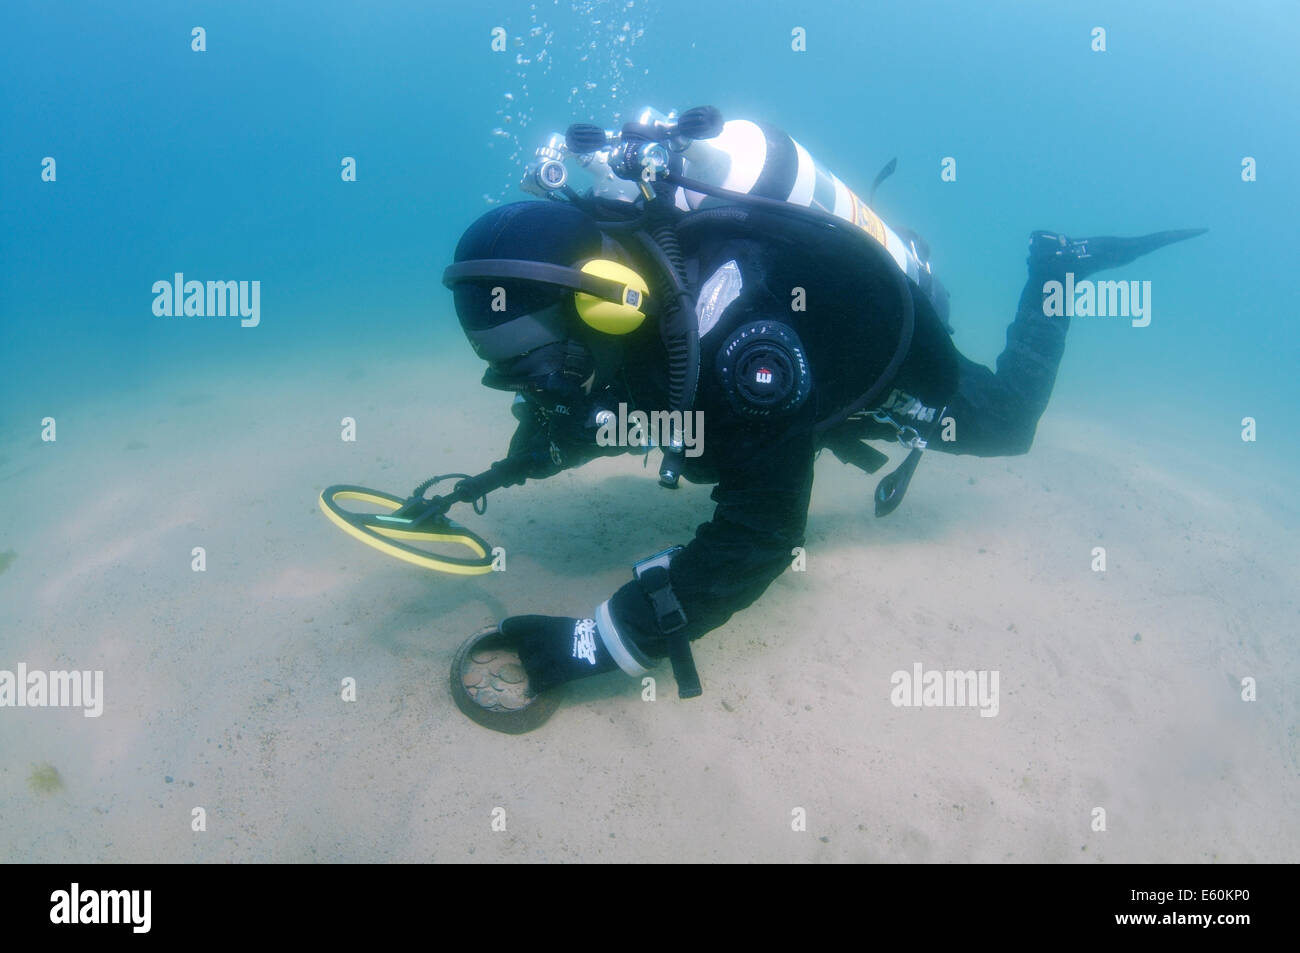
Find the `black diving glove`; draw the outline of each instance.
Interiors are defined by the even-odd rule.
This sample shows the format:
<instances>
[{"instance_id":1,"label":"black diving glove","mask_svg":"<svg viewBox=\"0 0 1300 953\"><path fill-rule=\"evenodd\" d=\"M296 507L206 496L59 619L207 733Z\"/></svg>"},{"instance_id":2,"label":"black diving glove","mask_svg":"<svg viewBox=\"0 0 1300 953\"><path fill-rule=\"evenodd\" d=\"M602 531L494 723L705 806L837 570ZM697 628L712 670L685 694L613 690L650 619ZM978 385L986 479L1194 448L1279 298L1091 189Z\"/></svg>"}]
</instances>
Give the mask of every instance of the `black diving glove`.
<instances>
[{"instance_id":1,"label":"black diving glove","mask_svg":"<svg viewBox=\"0 0 1300 953\"><path fill-rule=\"evenodd\" d=\"M538 461L526 475L531 479L543 479L564 470L580 466L598 457L624 454L627 448L619 446L600 446L595 438L599 429L598 406L584 403L577 416L556 413L548 414L521 397L512 406L512 413L520 422L511 440L508 453L512 456L526 452L534 455Z\"/></svg>"},{"instance_id":2,"label":"black diving glove","mask_svg":"<svg viewBox=\"0 0 1300 953\"><path fill-rule=\"evenodd\" d=\"M512 407L512 412L519 422L509 444L508 455L514 457L524 454L531 454L535 461L526 474L528 479L539 480L555 475L563 468L556 464L550 453L550 438L543 418L520 397Z\"/></svg>"},{"instance_id":3,"label":"black diving glove","mask_svg":"<svg viewBox=\"0 0 1300 953\"><path fill-rule=\"evenodd\" d=\"M539 693L557 685L580 678L615 670L619 667L603 646L594 620L536 615L507 617L500 624L500 631L514 645L528 676L530 692Z\"/></svg>"}]
</instances>

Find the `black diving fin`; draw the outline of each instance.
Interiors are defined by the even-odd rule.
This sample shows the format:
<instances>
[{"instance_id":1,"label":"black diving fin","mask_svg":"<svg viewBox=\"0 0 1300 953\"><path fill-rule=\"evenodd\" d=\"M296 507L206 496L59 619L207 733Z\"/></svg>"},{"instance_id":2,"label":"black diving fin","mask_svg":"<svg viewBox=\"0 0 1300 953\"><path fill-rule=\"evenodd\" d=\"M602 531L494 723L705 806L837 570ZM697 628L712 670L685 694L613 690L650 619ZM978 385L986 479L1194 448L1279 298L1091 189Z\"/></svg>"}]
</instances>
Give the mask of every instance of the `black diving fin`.
<instances>
[{"instance_id":1,"label":"black diving fin","mask_svg":"<svg viewBox=\"0 0 1300 953\"><path fill-rule=\"evenodd\" d=\"M1127 265L1142 256L1168 245L1195 237L1208 232L1208 227L1164 231L1136 237L1101 236L1092 238L1072 239L1060 234L1044 231L1031 232L1029 263L1050 270L1072 271L1079 278L1103 270Z\"/></svg>"}]
</instances>

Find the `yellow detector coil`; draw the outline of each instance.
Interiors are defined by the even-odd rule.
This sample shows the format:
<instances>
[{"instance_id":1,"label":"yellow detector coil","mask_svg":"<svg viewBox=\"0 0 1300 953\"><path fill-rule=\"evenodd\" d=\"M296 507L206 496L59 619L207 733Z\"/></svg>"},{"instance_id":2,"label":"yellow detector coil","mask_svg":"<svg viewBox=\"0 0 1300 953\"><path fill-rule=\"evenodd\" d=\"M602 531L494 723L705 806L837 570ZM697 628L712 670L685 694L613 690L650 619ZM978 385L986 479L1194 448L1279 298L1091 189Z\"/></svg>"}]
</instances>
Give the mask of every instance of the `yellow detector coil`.
<instances>
[{"instance_id":1,"label":"yellow detector coil","mask_svg":"<svg viewBox=\"0 0 1300 953\"><path fill-rule=\"evenodd\" d=\"M643 278L636 272L620 263L605 259L595 259L581 266L581 272L621 284L623 288L620 302L614 302L581 292L575 292L575 307L580 317L588 326L605 333L615 335L627 334L639 327L647 316L644 310L648 287Z\"/></svg>"},{"instance_id":2,"label":"yellow detector coil","mask_svg":"<svg viewBox=\"0 0 1300 953\"><path fill-rule=\"evenodd\" d=\"M350 536L381 552L422 568L458 575L477 575L492 572L491 545L471 531L442 516L415 523L409 520L377 513L356 513L345 510L339 505L339 500L361 502L384 507L391 513L404 506L408 501L380 491L352 485L335 485L325 489L319 499L320 508L332 522ZM476 555L473 559L433 554L398 540L416 540L428 543L450 543L464 546Z\"/></svg>"}]
</instances>

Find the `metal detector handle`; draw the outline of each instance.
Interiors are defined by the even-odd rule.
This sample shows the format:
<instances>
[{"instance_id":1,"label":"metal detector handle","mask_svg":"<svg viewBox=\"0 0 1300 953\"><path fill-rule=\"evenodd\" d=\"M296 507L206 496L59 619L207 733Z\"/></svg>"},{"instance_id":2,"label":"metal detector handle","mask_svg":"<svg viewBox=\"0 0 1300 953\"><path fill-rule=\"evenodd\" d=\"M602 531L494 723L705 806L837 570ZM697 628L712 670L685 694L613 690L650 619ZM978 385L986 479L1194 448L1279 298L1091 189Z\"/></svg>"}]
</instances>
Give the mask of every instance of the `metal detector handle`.
<instances>
[{"instance_id":1,"label":"metal detector handle","mask_svg":"<svg viewBox=\"0 0 1300 953\"><path fill-rule=\"evenodd\" d=\"M523 484L536 466L551 461L547 451L530 451L507 457L490 465L489 469L473 476L463 478L456 483L450 493L444 496L436 496L427 500L416 498L409 500L402 515L409 516L416 512L420 513L412 519L412 525L418 525L431 518L444 516L452 506L458 503L474 503L496 489Z\"/></svg>"},{"instance_id":2,"label":"metal detector handle","mask_svg":"<svg viewBox=\"0 0 1300 953\"><path fill-rule=\"evenodd\" d=\"M455 485L451 495L455 502L471 502L497 489L524 484L529 474L540 464L551 464L549 451L530 451L507 457L490 465L489 469L479 474L462 480Z\"/></svg>"}]
</instances>

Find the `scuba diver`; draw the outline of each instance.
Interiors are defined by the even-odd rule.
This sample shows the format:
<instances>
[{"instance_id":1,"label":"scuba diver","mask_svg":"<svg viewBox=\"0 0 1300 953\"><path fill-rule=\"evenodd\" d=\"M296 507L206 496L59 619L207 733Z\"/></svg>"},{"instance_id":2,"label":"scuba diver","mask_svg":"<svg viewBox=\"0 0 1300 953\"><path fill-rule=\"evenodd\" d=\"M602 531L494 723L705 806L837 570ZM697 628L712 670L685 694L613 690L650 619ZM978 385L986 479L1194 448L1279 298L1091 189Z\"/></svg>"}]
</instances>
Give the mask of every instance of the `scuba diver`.
<instances>
[{"instance_id":1,"label":"scuba diver","mask_svg":"<svg viewBox=\"0 0 1300 953\"><path fill-rule=\"evenodd\" d=\"M461 711L488 727L517 734L548 718L564 683L617 669L638 678L667 657L683 698L702 692L689 645L759 599L803 544L816 457L822 449L870 473L888 460L865 440L897 441L909 450L906 460L876 487L875 510L881 517L896 508L924 450L991 456L1027 453L1053 388L1070 320L1044 313L1045 284L1121 266L1161 246L1202 233L1202 228L1135 237L1074 239L1041 230L1029 236L1028 276L994 371L960 355L950 338L948 294L931 270L926 243L909 230L892 228L793 139L765 123L723 119L711 106L676 114L646 110L616 131L578 123L539 149L524 186L542 198L494 207L465 230L445 275L465 336L486 366L484 385L513 393L517 428L491 483L459 486L459 501L479 500L482 490L546 477L603 455L647 449L604 438L636 411L668 422L656 444L663 453L659 483L672 488L680 479L713 485L714 512L689 541L636 563L629 581L598 606L570 617L514 615L469 639L455 656L450 685ZM587 172L593 185L580 195L569 183L570 170ZM694 420L700 421L698 447L685 439Z\"/></svg>"}]
</instances>

